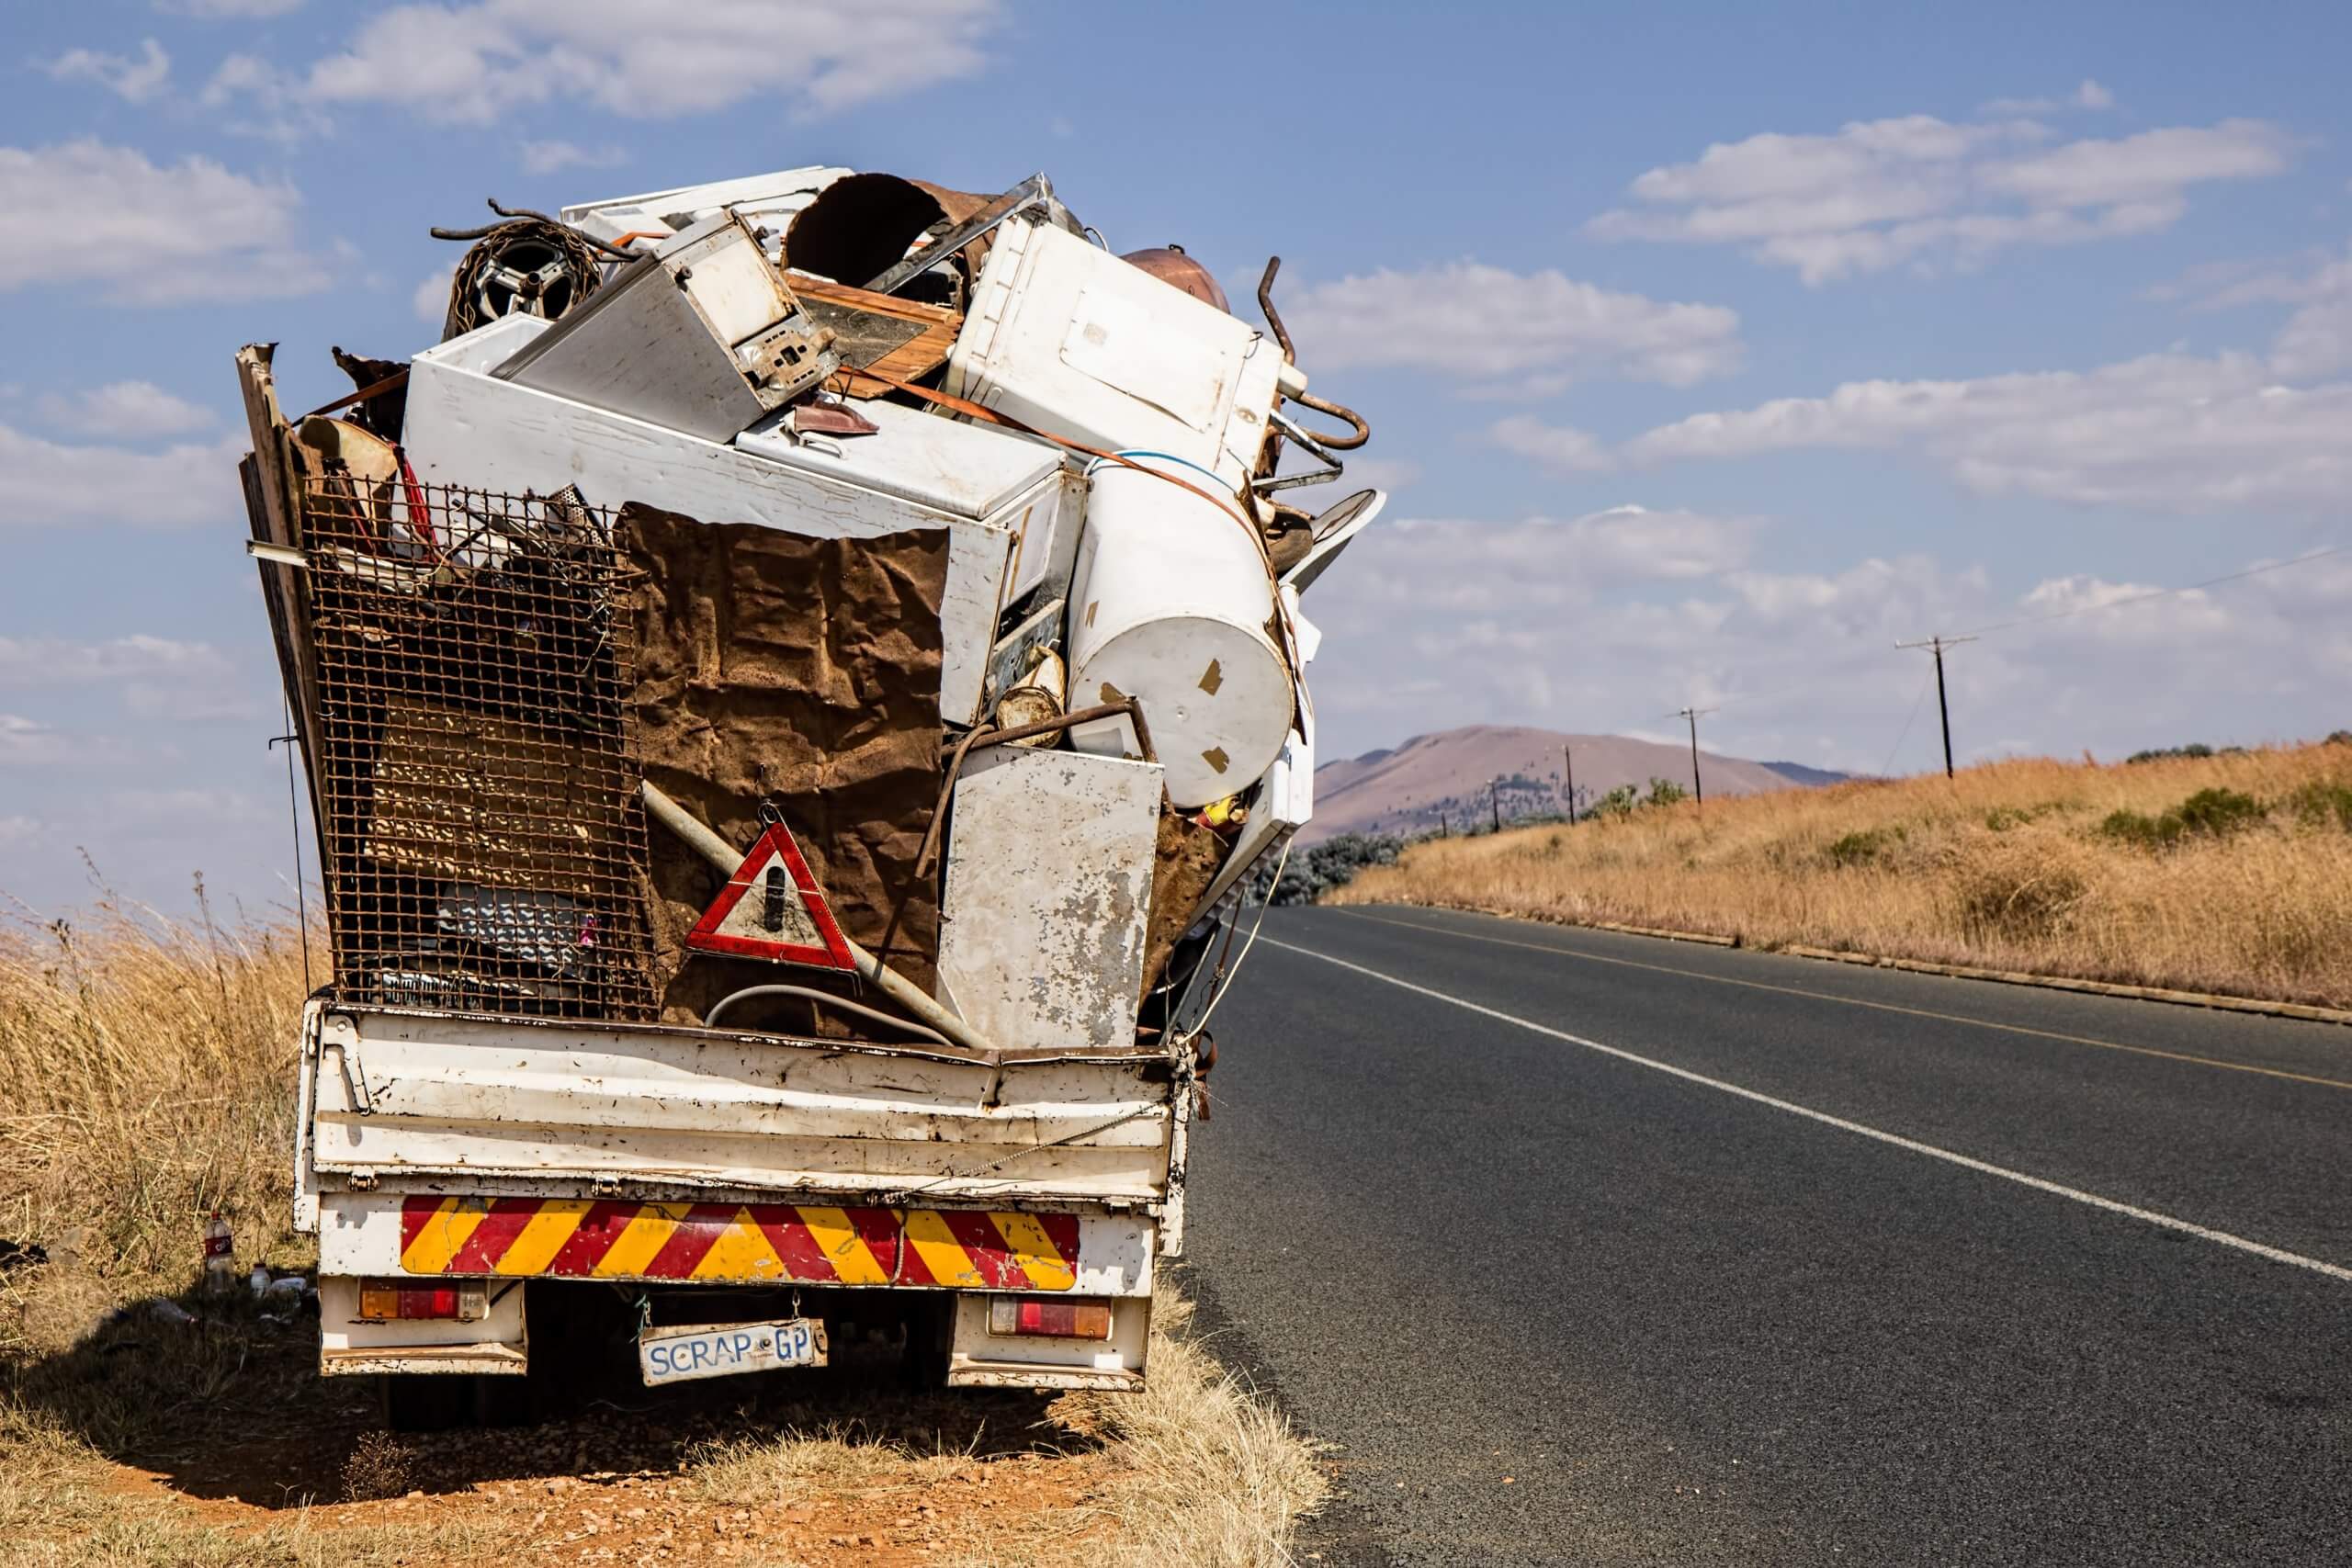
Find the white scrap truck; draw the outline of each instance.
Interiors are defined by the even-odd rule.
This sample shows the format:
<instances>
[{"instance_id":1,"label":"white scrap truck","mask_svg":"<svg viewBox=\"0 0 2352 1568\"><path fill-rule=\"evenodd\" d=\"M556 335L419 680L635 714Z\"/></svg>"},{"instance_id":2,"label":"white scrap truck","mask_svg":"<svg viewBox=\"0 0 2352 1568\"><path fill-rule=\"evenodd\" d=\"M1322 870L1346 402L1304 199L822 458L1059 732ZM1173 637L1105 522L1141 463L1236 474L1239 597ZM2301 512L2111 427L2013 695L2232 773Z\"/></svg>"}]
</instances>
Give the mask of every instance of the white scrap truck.
<instances>
[{"instance_id":1,"label":"white scrap truck","mask_svg":"<svg viewBox=\"0 0 2352 1568\"><path fill-rule=\"evenodd\" d=\"M882 1341L951 1386L1137 1389L1145 1379L1155 1269L1182 1251L1186 1150L1246 891L1308 817L1315 725L1301 673L1317 641L1299 595L1381 506L1376 491L1309 511L1284 498L1335 478L1363 422L1309 393L1263 282L1266 329L1248 325L1180 247L1114 255L1035 176L996 197L819 167L526 214L466 232L444 340L400 362L336 355L356 389L313 415L287 418L266 346L239 355L254 448L243 468L253 540L307 771L334 969L303 1015L296 1223L319 1237L322 1373L383 1375L396 1418L459 1420L529 1386L580 1386L616 1369L649 1384L815 1364Z\"/></svg>"}]
</instances>

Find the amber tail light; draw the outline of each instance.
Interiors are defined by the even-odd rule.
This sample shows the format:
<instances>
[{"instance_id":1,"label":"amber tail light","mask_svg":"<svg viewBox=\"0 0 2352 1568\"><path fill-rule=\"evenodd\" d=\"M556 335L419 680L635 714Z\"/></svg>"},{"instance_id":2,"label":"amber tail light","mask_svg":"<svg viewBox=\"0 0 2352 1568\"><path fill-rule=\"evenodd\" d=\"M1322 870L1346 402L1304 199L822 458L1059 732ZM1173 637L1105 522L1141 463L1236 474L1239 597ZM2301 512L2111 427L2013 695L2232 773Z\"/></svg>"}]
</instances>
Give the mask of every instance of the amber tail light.
<instances>
[{"instance_id":1,"label":"amber tail light","mask_svg":"<svg viewBox=\"0 0 2352 1568\"><path fill-rule=\"evenodd\" d=\"M428 1320L481 1321L488 1316L487 1285L481 1281L458 1281L449 1284L420 1287L401 1280L370 1278L361 1280L359 1316L363 1321Z\"/></svg>"},{"instance_id":2,"label":"amber tail light","mask_svg":"<svg viewBox=\"0 0 2352 1568\"><path fill-rule=\"evenodd\" d=\"M990 1299L989 1333L997 1337L1039 1337L1106 1340L1112 1337L1113 1309L1108 1302L1031 1297L1001 1296Z\"/></svg>"}]
</instances>

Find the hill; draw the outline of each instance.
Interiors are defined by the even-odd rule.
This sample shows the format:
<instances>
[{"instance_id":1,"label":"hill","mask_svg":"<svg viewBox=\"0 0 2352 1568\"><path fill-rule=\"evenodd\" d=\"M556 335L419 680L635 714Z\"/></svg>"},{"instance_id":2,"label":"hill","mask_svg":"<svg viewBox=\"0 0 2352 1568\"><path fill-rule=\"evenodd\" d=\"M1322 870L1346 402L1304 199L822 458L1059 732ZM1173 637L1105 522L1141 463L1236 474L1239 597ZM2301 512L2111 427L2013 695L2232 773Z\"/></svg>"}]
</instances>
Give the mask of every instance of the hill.
<instances>
[{"instance_id":1,"label":"hill","mask_svg":"<svg viewBox=\"0 0 2352 1568\"><path fill-rule=\"evenodd\" d=\"M1415 737L1397 747L1326 763L1317 770L1315 816L1300 837L1304 846L1346 832L1419 833L1449 821L1456 828L1489 815L1488 780L1501 777L1500 807L1505 819L1565 810L1562 747L1573 747L1575 783L1583 804L1623 784L1644 789L1654 776L1689 786L1690 757L1687 747L1616 736L1571 734L1532 728L1480 725ZM1702 775L1708 796L1746 795L1796 787L1791 778L1764 764L1702 751Z\"/></svg>"},{"instance_id":2,"label":"hill","mask_svg":"<svg viewBox=\"0 0 2352 1568\"><path fill-rule=\"evenodd\" d=\"M1787 761L1769 761L1759 764L1796 784L1810 787L1824 786L1850 781L1858 775Z\"/></svg>"}]
</instances>

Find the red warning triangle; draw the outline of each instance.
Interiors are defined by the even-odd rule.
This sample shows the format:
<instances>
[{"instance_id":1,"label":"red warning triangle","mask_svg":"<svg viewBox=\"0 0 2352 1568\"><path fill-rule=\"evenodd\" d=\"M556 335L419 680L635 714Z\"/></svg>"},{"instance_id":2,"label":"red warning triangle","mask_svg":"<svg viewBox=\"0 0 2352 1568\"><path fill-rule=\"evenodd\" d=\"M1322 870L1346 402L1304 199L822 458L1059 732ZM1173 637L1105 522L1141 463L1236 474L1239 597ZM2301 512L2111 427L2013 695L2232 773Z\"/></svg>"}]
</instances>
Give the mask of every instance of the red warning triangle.
<instances>
[{"instance_id":1,"label":"red warning triangle","mask_svg":"<svg viewBox=\"0 0 2352 1568\"><path fill-rule=\"evenodd\" d=\"M773 821L685 940L688 949L854 973L856 967L842 932L792 834L781 820Z\"/></svg>"}]
</instances>

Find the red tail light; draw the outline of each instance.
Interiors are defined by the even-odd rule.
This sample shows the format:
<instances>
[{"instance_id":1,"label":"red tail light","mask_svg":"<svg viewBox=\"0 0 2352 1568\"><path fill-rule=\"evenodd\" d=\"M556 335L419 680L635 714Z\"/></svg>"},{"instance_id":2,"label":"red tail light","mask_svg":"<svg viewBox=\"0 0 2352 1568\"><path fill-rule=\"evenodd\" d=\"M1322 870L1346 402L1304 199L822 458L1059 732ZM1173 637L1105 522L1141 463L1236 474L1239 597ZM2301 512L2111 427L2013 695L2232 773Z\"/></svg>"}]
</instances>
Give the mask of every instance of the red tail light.
<instances>
[{"instance_id":1,"label":"red tail light","mask_svg":"<svg viewBox=\"0 0 2352 1568\"><path fill-rule=\"evenodd\" d=\"M462 1282L443 1286L416 1287L393 1280L370 1278L360 1280L359 1317L366 1322L407 1319L479 1321L488 1316L487 1286L480 1282Z\"/></svg>"},{"instance_id":2,"label":"red tail light","mask_svg":"<svg viewBox=\"0 0 2352 1568\"><path fill-rule=\"evenodd\" d=\"M1033 1297L999 1296L990 1299L989 1333L997 1337L1039 1337L1106 1340L1112 1337L1113 1308L1108 1302Z\"/></svg>"}]
</instances>

